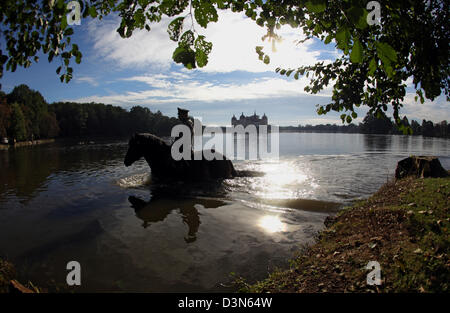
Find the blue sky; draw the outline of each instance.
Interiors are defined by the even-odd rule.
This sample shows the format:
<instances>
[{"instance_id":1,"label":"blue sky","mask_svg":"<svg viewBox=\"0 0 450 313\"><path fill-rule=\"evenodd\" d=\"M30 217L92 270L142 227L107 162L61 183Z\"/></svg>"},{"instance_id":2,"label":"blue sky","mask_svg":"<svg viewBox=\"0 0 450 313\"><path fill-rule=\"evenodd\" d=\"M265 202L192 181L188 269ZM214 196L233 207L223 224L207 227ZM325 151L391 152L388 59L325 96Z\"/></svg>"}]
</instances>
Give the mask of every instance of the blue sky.
<instances>
[{"instance_id":1,"label":"blue sky","mask_svg":"<svg viewBox=\"0 0 450 313\"><path fill-rule=\"evenodd\" d=\"M188 108L193 116L202 117L204 124L217 125L228 125L233 114L251 114L255 111L261 115L265 112L271 124L282 125L341 123L337 113L330 113L325 116L317 116L315 104L325 104L330 102L331 87L317 95L308 95L302 90L308 81L305 77L297 80L278 75L273 71L277 67L295 67L314 63L320 60L331 60L339 54L332 43L327 45L311 40L297 46L294 41L305 38L298 29L294 31L287 26L279 31L284 41L277 44L277 52L271 52L271 44L260 40L266 31L242 15L229 12L220 12L219 23L210 24L207 30L195 25L198 33L206 35L207 39L213 42L213 48L208 65L204 68L189 71L171 61L172 52L177 45L168 38L167 27L169 19L153 26L151 31L138 31L129 39L121 39L115 31L119 22L117 17L112 16L100 21L90 19L82 20L81 26L74 26L75 34L71 41L78 44L83 54L81 65L73 64L74 76L69 84L61 83L55 71L62 61L56 58L49 64L45 55L40 55L40 62L33 64L29 69L18 68L15 73L5 72L1 82L4 92L10 92L14 86L23 83L41 92L48 101L100 102L129 108L135 105L145 106L154 111L158 110L170 116L175 116L177 107ZM433 102L428 101L424 104L415 103L413 90L409 89L403 111L407 116L418 120L427 119L438 122L444 119L450 120L450 110L444 96ZM266 65L258 60L255 50L256 45L264 45L271 56L271 65ZM364 116L366 110L361 110L357 122Z\"/></svg>"}]
</instances>

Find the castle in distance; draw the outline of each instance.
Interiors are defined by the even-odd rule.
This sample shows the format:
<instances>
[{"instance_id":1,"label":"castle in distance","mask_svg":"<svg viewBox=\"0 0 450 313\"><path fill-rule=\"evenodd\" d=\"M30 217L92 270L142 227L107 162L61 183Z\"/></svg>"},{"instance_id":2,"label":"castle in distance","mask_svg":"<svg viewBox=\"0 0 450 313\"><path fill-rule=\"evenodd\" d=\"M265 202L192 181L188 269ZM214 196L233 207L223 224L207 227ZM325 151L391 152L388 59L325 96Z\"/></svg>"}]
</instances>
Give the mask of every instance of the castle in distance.
<instances>
[{"instance_id":1,"label":"castle in distance","mask_svg":"<svg viewBox=\"0 0 450 313\"><path fill-rule=\"evenodd\" d=\"M256 111L255 112L252 116L244 116L243 111L242 113L238 120L234 114L231 120L232 127L233 126L242 125L245 127L249 125L253 125L257 126L262 125L268 125L268 119L264 112L264 115L260 118L258 114L257 116Z\"/></svg>"}]
</instances>

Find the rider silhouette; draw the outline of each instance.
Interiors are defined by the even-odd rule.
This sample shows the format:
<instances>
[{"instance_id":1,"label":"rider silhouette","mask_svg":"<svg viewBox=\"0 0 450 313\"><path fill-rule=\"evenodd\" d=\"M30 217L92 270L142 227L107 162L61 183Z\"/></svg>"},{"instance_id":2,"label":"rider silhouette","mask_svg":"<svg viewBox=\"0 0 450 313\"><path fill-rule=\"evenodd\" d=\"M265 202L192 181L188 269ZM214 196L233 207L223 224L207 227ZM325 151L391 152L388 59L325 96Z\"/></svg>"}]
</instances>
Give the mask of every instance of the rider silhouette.
<instances>
[{"instance_id":1,"label":"rider silhouette","mask_svg":"<svg viewBox=\"0 0 450 313\"><path fill-rule=\"evenodd\" d=\"M191 119L188 115L189 110L184 109L180 108L176 108L178 109L178 119L185 125L189 128L191 137L191 150L193 150L193 140L194 138L193 123ZM175 138L175 141L181 138L182 136L180 135L179 137Z\"/></svg>"}]
</instances>

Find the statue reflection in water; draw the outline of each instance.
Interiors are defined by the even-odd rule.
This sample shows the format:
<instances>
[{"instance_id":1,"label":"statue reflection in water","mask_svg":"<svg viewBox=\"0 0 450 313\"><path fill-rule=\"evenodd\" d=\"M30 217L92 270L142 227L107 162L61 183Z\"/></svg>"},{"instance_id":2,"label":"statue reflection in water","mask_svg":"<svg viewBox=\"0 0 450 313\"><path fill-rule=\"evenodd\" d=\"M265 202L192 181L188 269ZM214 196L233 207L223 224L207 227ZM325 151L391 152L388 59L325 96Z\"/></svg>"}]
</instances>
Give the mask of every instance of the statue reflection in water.
<instances>
[{"instance_id":1,"label":"statue reflection in water","mask_svg":"<svg viewBox=\"0 0 450 313\"><path fill-rule=\"evenodd\" d=\"M178 211L182 217L182 221L188 226L188 233L183 239L188 243L196 242L197 237L197 233L201 224L200 217L197 206L200 205L206 208L216 208L226 203L220 200L208 198L197 198L182 197L178 198L167 194L156 194L152 191L152 197L150 201L145 201L135 196L129 196L128 200L135 211L137 217L143 221L142 227L147 228L153 223L163 222L173 211Z\"/></svg>"}]
</instances>

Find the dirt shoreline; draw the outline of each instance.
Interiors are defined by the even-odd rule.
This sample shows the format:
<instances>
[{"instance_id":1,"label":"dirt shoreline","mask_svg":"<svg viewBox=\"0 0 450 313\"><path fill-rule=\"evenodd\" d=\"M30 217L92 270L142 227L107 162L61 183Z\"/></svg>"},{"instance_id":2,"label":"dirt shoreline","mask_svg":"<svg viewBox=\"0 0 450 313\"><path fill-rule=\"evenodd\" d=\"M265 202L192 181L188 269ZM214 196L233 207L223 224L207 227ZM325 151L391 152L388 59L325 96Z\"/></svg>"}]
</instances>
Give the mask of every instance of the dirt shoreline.
<instances>
[{"instance_id":1,"label":"dirt shoreline","mask_svg":"<svg viewBox=\"0 0 450 313\"><path fill-rule=\"evenodd\" d=\"M327 218L325 222L326 228L318 234L316 242L308 247L304 247L297 257L290 261L291 266L289 270L275 270L265 280L251 284L241 277L234 280L240 292L268 292L272 293L301 292L313 293L324 292L448 292L450 280L450 262L448 256L450 245L449 227L450 223L450 178L428 178L422 179L409 177L404 179L390 182L381 187L379 191L369 198L339 212L336 216ZM381 285L367 285L367 277L371 270L365 268L371 260L380 263L381 275Z\"/></svg>"}]
</instances>

